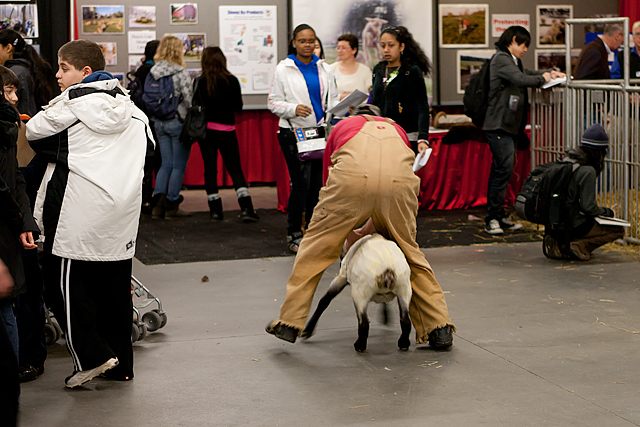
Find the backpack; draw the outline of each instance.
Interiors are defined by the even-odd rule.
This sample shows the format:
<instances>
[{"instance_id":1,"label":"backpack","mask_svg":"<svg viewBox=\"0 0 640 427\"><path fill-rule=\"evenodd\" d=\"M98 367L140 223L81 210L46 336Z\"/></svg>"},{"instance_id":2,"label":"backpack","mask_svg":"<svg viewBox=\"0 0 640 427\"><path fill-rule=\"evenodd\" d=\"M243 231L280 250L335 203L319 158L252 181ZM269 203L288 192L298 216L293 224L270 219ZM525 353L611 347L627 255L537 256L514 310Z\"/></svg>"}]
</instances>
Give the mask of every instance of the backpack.
<instances>
[{"instance_id":1,"label":"backpack","mask_svg":"<svg viewBox=\"0 0 640 427\"><path fill-rule=\"evenodd\" d=\"M531 222L544 225L554 230L567 230L570 226L569 222L571 218L566 203L569 183L574 171L580 166L577 162L560 160L538 166L529 174L516 198L514 207L519 217Z\"/></svg>"},{"instance_id":2,"label":"backpack","mask_svg":"<svg viewBox=\"0 0 640 427\"><path fill-rule=\"evenodd\" d=\"M142 99L142 96L144 91L144 87L142 83L140 78L133 73L128 73L128 78L129 82L127 86L129 93L130 98L138 108L140 108L143 112L147 113L145 104Z\"/></svg>"},{"instance_id":3,"label":"backpack","mask_svg":"<svg viewBox=\"0 0 640 427\"><path fill-rule=\"evenodd\" d=\"M463 100L464 110L465 115L471 118L474 125L478 127L482 127L484 122L488 105L488 97L490 89L490 64L493 57L489 60L486 60L479 71L471 76L469 84L465 89Z\"/></svg>"},{"instance_id":4,"label":"backpack","mask_svg":"<svg viewBox=\"0 0 640 427\"><path fill-rule=\"evenodd\" d=\"M142 99L146 110L150 115L162 120L168 120L175 117L177 113L177 108L180 101L178 96L175 95L173 80L173 74L161 77L157 81L150 72L145 81Z\"/></svg>"}]
</instances>

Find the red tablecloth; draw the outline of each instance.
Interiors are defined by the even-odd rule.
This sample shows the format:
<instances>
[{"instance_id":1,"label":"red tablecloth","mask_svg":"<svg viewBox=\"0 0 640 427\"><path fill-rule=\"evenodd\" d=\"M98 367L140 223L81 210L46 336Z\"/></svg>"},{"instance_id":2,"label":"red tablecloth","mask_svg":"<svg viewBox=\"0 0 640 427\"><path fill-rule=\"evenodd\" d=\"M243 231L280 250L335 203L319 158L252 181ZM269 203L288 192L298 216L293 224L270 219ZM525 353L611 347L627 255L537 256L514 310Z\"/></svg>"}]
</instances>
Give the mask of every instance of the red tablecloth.
<instances>
[{"instance_id":1,"label":"red tablecloth","mask_svg":"<svg viewBox=\"0 0 640 427\"><path fill-rule=\"evenodd\" d=\"M431 134L430 139L433 152L426 166L417 173L421 180L420 203L421 209L460 209L485 205L491 159L491 155L488 144L475 141L466 141L460 144L446 145L440 141L446 132ZM277 140L278 118L266 110L252 110L236 114L236 124L242 167L248 183L276 183L278 198L278 210L285 211L290 190L288 170ZM530 170L530 151L518 150L511 182L507 190L506 198L509 204L513 204L516 195ZM194 143L183 182L185 185L204 186L204 166L199 146ZM218 155L218 186L232 186L232 181L225 169L221 157Z\"/></svg>"}]
</instances>

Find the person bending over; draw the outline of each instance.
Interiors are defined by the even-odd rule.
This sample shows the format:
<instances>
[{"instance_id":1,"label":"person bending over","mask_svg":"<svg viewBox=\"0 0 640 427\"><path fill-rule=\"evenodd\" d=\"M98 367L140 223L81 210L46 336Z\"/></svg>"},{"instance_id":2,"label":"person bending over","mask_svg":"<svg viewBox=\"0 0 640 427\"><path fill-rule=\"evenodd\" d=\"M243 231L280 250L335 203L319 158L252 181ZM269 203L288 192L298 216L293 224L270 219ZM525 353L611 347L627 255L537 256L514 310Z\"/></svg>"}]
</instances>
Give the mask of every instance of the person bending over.
<instances>
[{"instance_id":1,"label":"person bending over","mask_svg":"<svg viewBox=\"0 0 640 427\"><path fill-rule=\"evenodd\" d=\"M414 155L406 134L400 126L389 119L365 115L348 118L339 122L329 135L323 163L328 169L326 184L322 189L307 232L302 240L287 286L286 298L281 308L279 318L267 325L266 332L293 343L304 327L317 286L325 269L338 259L345 240L355 227L370 218L375 231L398 244L406 257L411 269L412 297L409 310L416 333L416 344L428 343L434 348L446 348L452 345L455 328L450 318L442 289L435 278L434 273L415 240L420 179L412 171Z\"/></svg>"}]
</instances>

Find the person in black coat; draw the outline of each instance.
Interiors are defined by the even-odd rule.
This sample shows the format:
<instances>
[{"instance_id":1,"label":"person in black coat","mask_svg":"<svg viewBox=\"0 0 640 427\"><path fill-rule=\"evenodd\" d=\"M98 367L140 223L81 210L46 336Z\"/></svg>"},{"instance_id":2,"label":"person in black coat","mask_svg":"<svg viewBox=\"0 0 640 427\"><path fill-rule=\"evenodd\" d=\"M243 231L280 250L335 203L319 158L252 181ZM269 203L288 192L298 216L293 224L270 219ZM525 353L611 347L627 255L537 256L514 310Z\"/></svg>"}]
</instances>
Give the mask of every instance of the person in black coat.
<instances>
[{"instance_id":1,"label":"person in black coat","mask_svg":"<svg viewBox=\"0 0 640 427\"><path fill-rule=\"evenodd\" d=\"M578 59L578 64L575 69L573 77L577 80L594 80L609 79L611 76L608 61L609 50L615 52L622 44L624 40L623 30L621 24L609 24L605 26L602 38L597 38L584 47Z\"/></svg>"},{"instance_id":2,"label":"person in black coat","mask_svg":"<svg viewBox=\"0 0 640 427\"><path fill-rule=\"evenodd\" d=\"M402 26L385 28L381 33L380 42L384 60L380 62L374 67L371 97L370 103L380 108L382 116L390 118L400 125L408 135L414 152L423 151L428 148L430 114L426 87L424 77L429 75L431 71L431 64L422 49L407 29Z\"/></svg>"},{"instance_id":3,"label":"person in black coat","mask_svg":"<svg viewBox=\"0 0 640 427\"><path fill-rule=\"evenodd\" d=\"M569 243L563 254L561 242L566 238L562 235L550 234L545 235L543 252L548 258L557 259L564 259L568 258L584 261L590 260L592 251L603 245L624 237L624 228L620 226L601 225L596 221L595 217L615 217L615 212L610 208L598 206L596 196L596 181L604 167L604 160L607 154L609 140L605 130L600 124L594 124L585 131L577 149L568 151L564 160L574 162L580 165L574 172L569 183L565 211L569 212L568 235Z\"/></svg>"},{"instance_id":4,"label":"person in black coat","mask_svg":"<svg viewBox=\"0 0 640 427\"><path fill-rule=\"evenodd\" d=\"M198 142L203 157L205 169L205 186L207 194L211 220L223 220L223 211L222 200L218 194L217 175L217 154L219 150L226 168L232 179L241 211L241 220L246 223L258 221L259 217L255 212L241 165L238 141L235 129L235 113L242 111L243 104L240 85L238 79L229 72L226 65L226 58L220 47L210 47L204 49L201 61L202 77L197 79L193 99L194 104L198 103L204 107L207 124L206 139Z\"/></svg>"}]
</instances>

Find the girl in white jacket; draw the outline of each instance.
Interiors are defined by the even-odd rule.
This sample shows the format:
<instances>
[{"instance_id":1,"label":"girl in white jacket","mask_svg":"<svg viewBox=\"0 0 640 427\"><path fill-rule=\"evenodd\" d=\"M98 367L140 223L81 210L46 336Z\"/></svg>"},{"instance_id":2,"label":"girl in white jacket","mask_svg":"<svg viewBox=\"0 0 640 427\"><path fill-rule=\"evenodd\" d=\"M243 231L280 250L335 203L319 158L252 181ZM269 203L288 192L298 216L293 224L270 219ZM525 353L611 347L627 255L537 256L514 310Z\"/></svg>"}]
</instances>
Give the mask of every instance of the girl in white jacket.
<instances>
[{"instance_id":1,"label":"girl in white jacket","mask_svg":"<svg viewBox=\"0 0 640 427\"><path fill-rule=\"evenodd\" d=\"M291 191L288 203L288 217L287 238L289 250L296 253L302 237L302 214L306 211L306 222L309 223L314 208L318 200L319 191L322 186L322 159L306 161L299 160L295 137L292 128L304 128L323 126L325 112L337 104L338 100L337 89L334 77L328 65L313 53L316 41L315 31L308 24L301 24L294 29L293 38L289 47L289 56L280 62L276 69L268 101L270 111L280 117L278 139L286 161L291 181Z\"/></svg>"}]
</instances>

